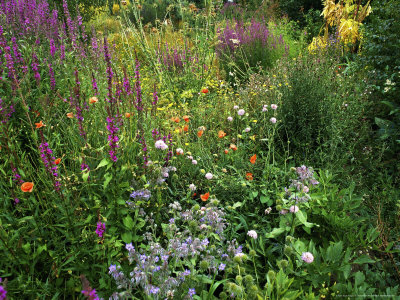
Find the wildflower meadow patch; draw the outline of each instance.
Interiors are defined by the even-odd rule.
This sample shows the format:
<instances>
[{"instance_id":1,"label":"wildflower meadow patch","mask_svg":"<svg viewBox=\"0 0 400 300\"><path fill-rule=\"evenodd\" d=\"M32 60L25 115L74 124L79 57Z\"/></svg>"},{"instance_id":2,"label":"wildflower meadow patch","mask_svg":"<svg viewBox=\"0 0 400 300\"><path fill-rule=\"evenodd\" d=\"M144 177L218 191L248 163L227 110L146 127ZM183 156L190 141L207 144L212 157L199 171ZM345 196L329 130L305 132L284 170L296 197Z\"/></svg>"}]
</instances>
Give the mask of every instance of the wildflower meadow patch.
<instances>
[{"instance_id":1,"label":"wildflower meadow patch","mask_svg":"<svg viewBox=\"0 0 400 300\"><path fill-rule=\"evenodd\" d=\"M375 66L365 66L363 47L363 22L368 22L370 2L363 4L344 1L346 16L357 21L356 39L344 28L331 27L342 7L334 1L324 1L324 12L316 24L303 25L281 16L275 1L124 1L101 1L96 4L40 0L0 0L0 7L0 271L0 299L332 299L338 297L399 297L399 173L393 140L383 136L397 126L393 93L397 88L397 76L394 72L382 95L392 98L382 108L376 102L378 83L371 79ZM303 31L325 22L325 37L316 37L309 48ZM375 118L388 113L392 125L375 126ZM288 28L299 29L288 34ZM325 40L317 46L315 40Z\"/></svg>"}]
</instances>

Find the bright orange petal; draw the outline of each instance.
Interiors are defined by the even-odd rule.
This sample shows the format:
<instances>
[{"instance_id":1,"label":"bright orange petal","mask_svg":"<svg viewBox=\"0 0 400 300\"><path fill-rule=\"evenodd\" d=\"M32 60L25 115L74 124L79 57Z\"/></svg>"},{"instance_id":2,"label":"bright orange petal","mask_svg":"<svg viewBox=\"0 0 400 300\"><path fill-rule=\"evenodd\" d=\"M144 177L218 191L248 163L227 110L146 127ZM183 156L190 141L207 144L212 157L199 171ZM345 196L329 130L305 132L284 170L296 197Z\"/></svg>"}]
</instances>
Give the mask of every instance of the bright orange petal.
<instances>
[{"instance_id":1,"label":"bright orange petal","mask_svg":"<svg viewBox=\"0 0 400 300\"><path fill-rule=\"evenodd\" d=\"M203 201L207 201L210 195L208 191L206 194L200 195L201 200Z\"/></svg>"},{"instance_id":2,"label":"bright orange petal","mask_svg":"<svg viewBox=\"0 0 400 300\"><path fill-rule=\"evenodd\" d=\"M250 159L250 162L253 164L255 164L257 157L255 153Z\"/></svg>"}]
</instances>

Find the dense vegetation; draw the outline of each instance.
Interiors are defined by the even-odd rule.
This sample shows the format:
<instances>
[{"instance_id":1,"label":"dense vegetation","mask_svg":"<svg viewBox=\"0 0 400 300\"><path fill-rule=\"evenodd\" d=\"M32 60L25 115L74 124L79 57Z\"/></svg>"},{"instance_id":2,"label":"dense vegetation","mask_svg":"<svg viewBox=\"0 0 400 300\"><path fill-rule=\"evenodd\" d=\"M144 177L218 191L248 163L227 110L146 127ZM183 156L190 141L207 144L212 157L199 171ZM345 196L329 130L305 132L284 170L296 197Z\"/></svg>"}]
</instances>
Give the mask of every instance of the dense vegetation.
<instances>
[{"instance_id":1,"label":"dense vegetation","mask_svg":"<svg viewBox=\"0 0 400 300\"><path fill-rule=\"evenodd\" d=\"M259 1L187 1L183 0L95 1L0 0L0 222L0 299L330 299L334 298L361 299L380 297L395 299L400 296L400 223L400 165L399 160L400 104L398 96L400 76L399 3L393 0L361 1Z\"/></svg>"}]
</instances>

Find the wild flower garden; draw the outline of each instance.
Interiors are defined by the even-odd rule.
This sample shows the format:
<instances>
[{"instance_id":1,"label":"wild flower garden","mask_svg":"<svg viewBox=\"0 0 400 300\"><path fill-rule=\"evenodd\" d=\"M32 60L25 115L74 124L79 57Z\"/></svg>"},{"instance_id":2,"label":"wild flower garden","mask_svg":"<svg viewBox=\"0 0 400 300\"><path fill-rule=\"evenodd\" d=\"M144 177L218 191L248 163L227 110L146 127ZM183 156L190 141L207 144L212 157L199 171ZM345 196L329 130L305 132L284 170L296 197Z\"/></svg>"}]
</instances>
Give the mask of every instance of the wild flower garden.
<instances>
[{"instance_id":1,"label":"wild flower garden","mask_svg":"<svg viewBox=\"0 0 400 300\"><path fill-rule=\"evenodd\" d=\"M98 1L54 0L0 0L0 299L353 299L399 299L400 265L400 103L399 99L400 65L400 3L394 0L309 0L251 0L233 1L211 0L102 0Z\"/></svg>"}]
</instances>

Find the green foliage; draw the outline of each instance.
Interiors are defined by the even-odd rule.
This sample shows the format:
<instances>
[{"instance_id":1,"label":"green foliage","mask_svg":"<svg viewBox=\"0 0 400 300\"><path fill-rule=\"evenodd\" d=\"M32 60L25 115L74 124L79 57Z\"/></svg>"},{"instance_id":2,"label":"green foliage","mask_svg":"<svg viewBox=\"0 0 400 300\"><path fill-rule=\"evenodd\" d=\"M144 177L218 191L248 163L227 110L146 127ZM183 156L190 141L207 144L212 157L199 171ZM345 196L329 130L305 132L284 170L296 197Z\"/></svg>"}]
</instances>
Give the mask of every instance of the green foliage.
<instances>
[{"instance_id":1,"label":"green foliage","mask_svg":"<svg viewBox=\"0 0 400 300\"><path fill-rule=\"evenodd\" d=\"M96 16L96 12L100 10L104 9L108 2L112 4L115 0L66 0L71 15L74 17L78 14L78 11L85 21L88 21L92 19ZM49 3L54 6L58 11L63 12L63 0L54 0Z\"/></svg>"},{"instance_id":2,"label":"green foliage","mask_svg":"<svg viewBox=\"0 0 400 300\"><path fill-rule=\"evenodd\" d=\"M375 124L379 127L378 134L379 138L388 144L388 156L393 156L399 153L400 145L400 112L399 108L400 102L398 95L400 80L400 55L398 50L400 46L400 42L398 38L398 33L400 29L400 5L398 1L390 1L372 1L373 12L369 18L369 22L365 25L364 38L360 55L362 67L366 69L369 77L369 83L373 89L370 98L378 106L374 111Z\"/></svg>"},{"instance_id":3,"label":"green foliage","mask_svg":"<svg viewBox=\"0 0 400 300\"><path fill-rule=\"evenodd\" d=\"M368 136L369 124L365 120L365 113L368 104L365 93L365 86L358 84L358 77L350 71L343 72L344 66L340 64L337 54L311 55L305 53L293 61L282 61L279 67L284 76L281 75L280 83L287 82L279 90L282 95L282 121L279 132L280 137L289 139L292 152L314 163L324 162L333 162L340 158L352 162L369 140Z\"/></svg>"},{"instance_id":4,"label":"green foliage","mask_svg":"<svg viewBox=\"0 0 400 300\"><path fill-rule=\"evenodd\" d=\"M322 1L318 0L279 0L279 6L282 14L286 14L292 20L299 22L300 26L304 26L308 23L307 19L308 11L311 9L322 10ZM303 13L306 12L306 15Z\"/></svg>"}]
</instances>

